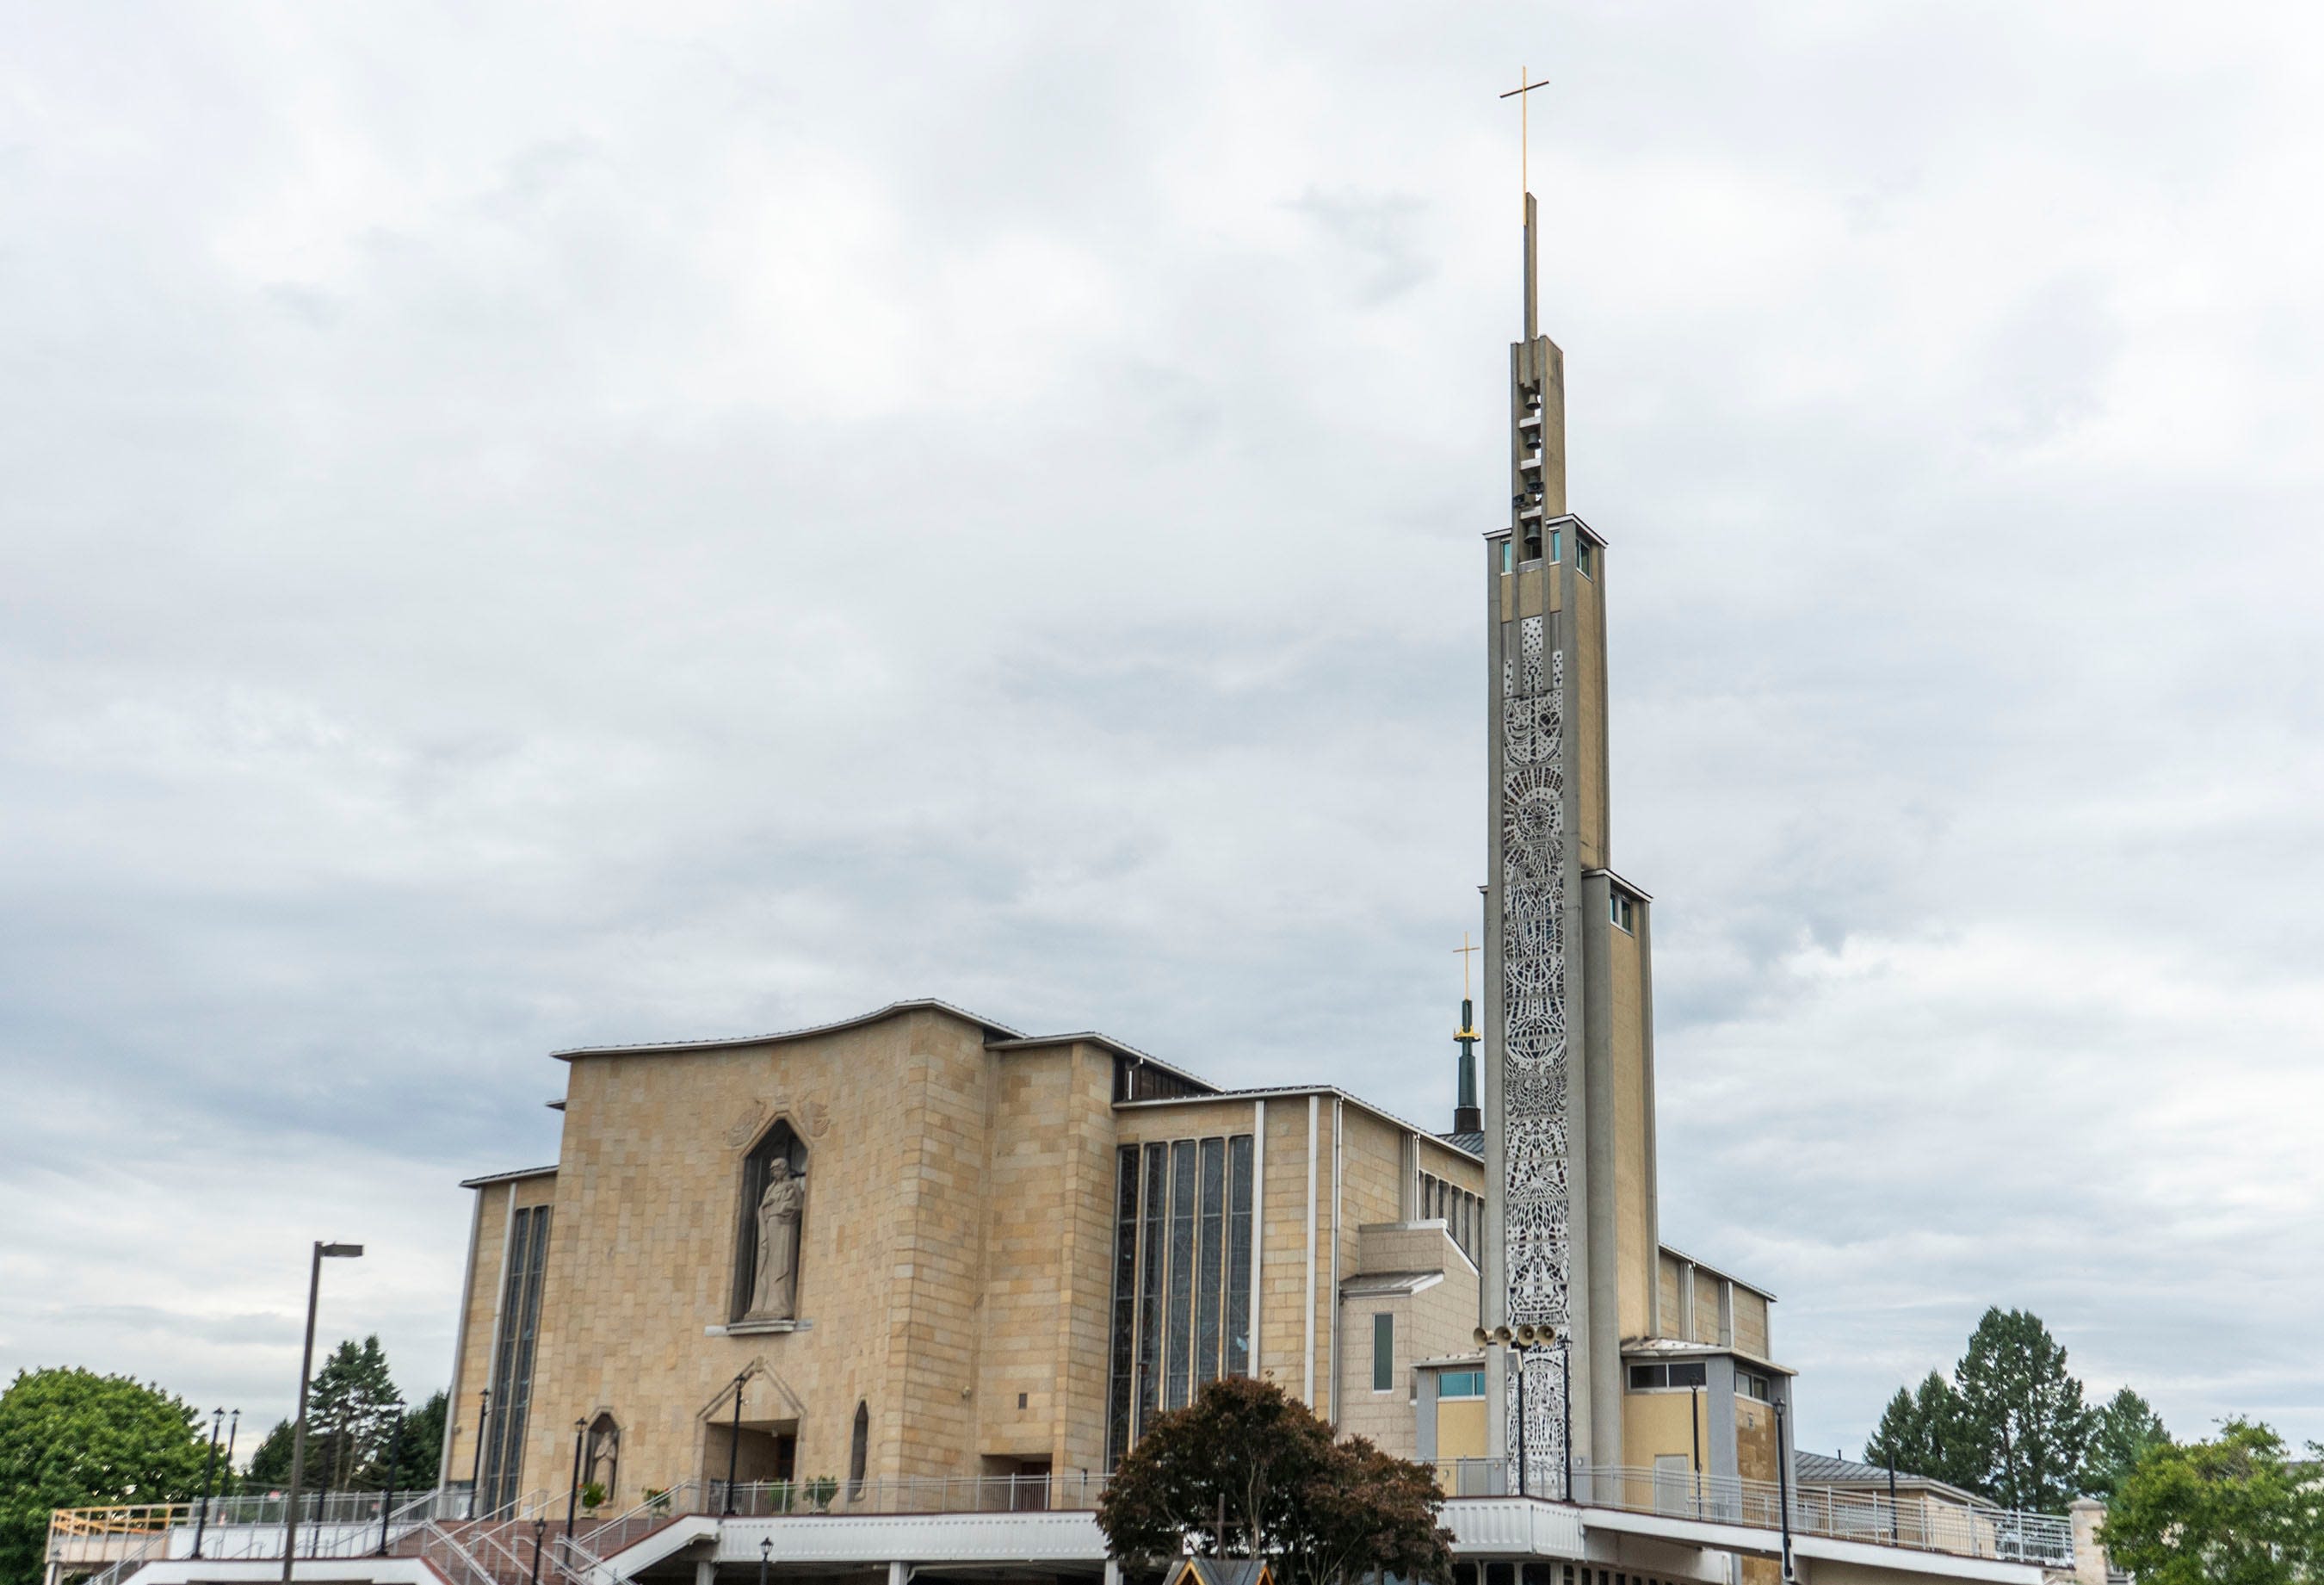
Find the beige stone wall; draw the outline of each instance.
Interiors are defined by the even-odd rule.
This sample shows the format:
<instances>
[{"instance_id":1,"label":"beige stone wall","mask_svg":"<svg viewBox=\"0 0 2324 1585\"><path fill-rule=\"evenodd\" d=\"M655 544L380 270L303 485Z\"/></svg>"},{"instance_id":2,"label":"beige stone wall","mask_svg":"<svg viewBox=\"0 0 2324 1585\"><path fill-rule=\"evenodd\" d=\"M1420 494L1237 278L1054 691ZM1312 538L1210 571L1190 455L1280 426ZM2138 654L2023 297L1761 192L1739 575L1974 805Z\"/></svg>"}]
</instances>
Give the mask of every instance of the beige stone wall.
<instances>
[{"instance_id":1,"label":"beige stone wall","mask_svg":"<svg viewBox=\"0 0 2324 1585\"><path fill-rule=\"evenodd\" d=\"M1600 583L1571 566L1578 552L1578 537L1569 527L1563 554L1570 572L1572 642L1567 659L1568 675L1572 683L1575 720L1570 725L1576 737L1578 847L1580 862L1584 870L1609 866L1604 619ZM1600 576L1604 570L1604 552L1598 551L1596 564Z\"/></svg>"},{"instance_id":2,"label":"beige stone wall","mask_svg":"<svg viewBox=\"0 0 2324 1585\"><path fill-rule=\"evenodd\" d=\"M1763 1358L1773 1358L1770 1349L1769 1306L1763 1296L1738 1285L1733 1290L1734 1335L1733 1346L1739 1351Z\"/></svg>"},{"instance_id":3,"label":"beige stone wall","mask_svg":"<svg viewBox=\"0 0 2324 1585\"><path fill-rule=\"evenodd\" d=\"M1416 1361L1462 1355L1471 1349L1479 1312L1479 1278L1440 1221L1368 1223L1358 1229L1357 1267L1345 1274L1438 1272L1443 1279L1415 1294L1358 1296L1346 1300L1341 1317L1344 1340L1338 1426L1343 1432L1365 1436L1384 1450L1406 1458L1416 1452ZM1381 1312L1393 1316L1391 1389L1384 1393L1373 1389L1374 1316ZM1351 1191L1358 1174L1349 1173ZM1351 1145L1359 1134L1350 1129Z\"/></svg>"},{"instance_id":4,"label":"beige stone wall","mask_svg":"<svg viewBox=\"0 0 2324 1585\"><path fill-rule=\"evenodd\" d=\"M1738 1472L1742 1478L1775 1482L1778 1475L1774 1409L1770 1405L1738 1395L1734 1400Z\"/></svg>"},{"instance_id":5,"label":"beige stone wall","mask_svg":"<svg viewBox=\"0 0 2324 1585\"><path fill-rule=\"evenodd\" d=\"M1417 1135L1418 1169L1480 1197L1484 1191L1484 1174L1481 1162L1429 1135Z\"/></svg>"},{"instance_id":6,"label":"beige stone wall","mask_svg":"<svg viewBox=\"0 0 2324 1585\"><path fill-rule=\"evenodd\" d=\"M1107 1120L1111 1064L1103 1052L1064 1044L1047 1051L1010 1052L997 1067L989 1173L982 1196L980 1369L973 1397L979 1456L1051 1460L1056 1469L1102 1469L1114 1163ZM970 1272L967 1287L978 1289L977 1271Z\"/></svg>"},{"instance_id":7,"label":"beige stone wall","mask_svg":"<svg viewBox=\"0 0 2324 1585\"><path fill-rule=\"evenodd\" d=\"M610 1412L623 1432L615 1508L651 1488L724 1475L733 1382L742 1373L745 1432L796 1435L796 1474L844 1478L857 1402L870 1411L869 1476L959 1476L994 1472L994 1460L1048 1460L1060 1474L1103 1467L1118 1145L1251 1132L1256 1105L1250 1097L1114 1108L1112 1053L1086 1043L991 1051L982 1026L924 1007L852 1028L735 1047L585 1054L569 1061L561 1156L555 1175L484 1186L448 1466L462 1478L474 1454L474 1390L484 1382L511 1199L555 1206L521 1487L561 1492L569 1475L573 1421ZM1361 1226L1401 1218L1410 1163L1480 1193L1482 1171L1474 1160L1325 1094L1316 1105L1313 1317L1317 1407L1328 1410L1334 1373L1369 1362L1369 1331L1334 1341L1334 1276L1362 1269ZM1265 1101L1256 1367L1296 1393L1302 1388L1307 1336L1308 1098ZM744 1157L779 1117L808 1150L798 1330L730 1335ZM1476 1314L1476 1275L1440 1230L1452 1274L1399 1330L1438 1354L1465 1348ZM743 1439L745 1479L773 1445L755 1433ZM1395 1442L1412 1445L1408 1388Z\"/></svg>"},{"instance_id":8,"label":"beige stone wall","mask_svg":"<svg viewBox=\"0 0 2324 1585\"><path fill-rule=\"evenodd\" d=\"M1611 991L1609 1043L1613 1113L1618 1327L1623 1338L1646 1337L1655 1331L1652 1306L1659 1252L1653 1213L1652 1098L1646 1065L1640 942L1637 935L1609 923L1596 932L1606 945Z\"/></svg>"},{"instance_id":9,"label":"beige stone wall","mask_svg":"<svg viewBox=\"0 0 2324 1585\"><path fill-rule=\"evenodd\" d=\"M1307 1194L1309 1101L1306 1098L1277 1098L1265 1102L1266 1132L1261 1210L1262 1232L1257 1281L1259 1292L1259 1374L1296 1395L1302 1390L1306 1331L1302 1318L1309 1267L1305 1254L1306 1231L1311 1220ZM1326 1247L1329 1176L1319 1172L1316 1182L1320 1204L1313 1208L1319 1255ZM1329 1146L1328 1108L1317 1105L1319 1145Z\"/></svg>"},{"instance_id":10,"label":"beige stone wall","mask_svg":"<svg viewBox=\"0 0 2324 1585\"><path fill-rule=\"evenodd\" d=\"M855 1404L869 1404L872 1475L975 1473L974 1418L991 1111L1000 1102L981 1028L923 1009L871 1024L788 1042L707 1051L585 1056L571 1062L523 1485L559 1488L568 1476L572 1419L610 1410L623 1428L618 1506L647 1488L723 1472L727 1388L739 1371L756 1370L744 1404L745 1429L795 1431L798 1473L844 1475ZM742 1157L778 1115L788 1119L809 1150L798 1303L807 1329L785 1334L706 1337L731 1319Z\"/></svg>"},{"instance_id":11,"label":"beige stone wall","mask_svg":"<svg viewBox=\"0 0 2324 1585\"><path fill-rule=\"evenodd\" d=\"M459 1319L456 1377L447 1421L446 1469L454 1481L466 1482L476 1467L479 1391L492 1384L492 1355L505 1274L503 1269L512 1210L552 1202L555 1191L553 1173L487 1184L475 1191L477 1207L473 1262L468 1277L466 1310Z\"/></svg>"},{"instance_id":12,"label":"beige stone wall","mask_svg":"<svg viewBox=\"0 0 2324 1585\"><path fill-rule=\"evenodd\" d=\"M1686 1323L1683 1307L1682 1263L1665 1250L1657 1255L1655 1277L1659 1323L1653 1330L1653 1336L1685 1336Z\"/></svg>"}]
</instances>

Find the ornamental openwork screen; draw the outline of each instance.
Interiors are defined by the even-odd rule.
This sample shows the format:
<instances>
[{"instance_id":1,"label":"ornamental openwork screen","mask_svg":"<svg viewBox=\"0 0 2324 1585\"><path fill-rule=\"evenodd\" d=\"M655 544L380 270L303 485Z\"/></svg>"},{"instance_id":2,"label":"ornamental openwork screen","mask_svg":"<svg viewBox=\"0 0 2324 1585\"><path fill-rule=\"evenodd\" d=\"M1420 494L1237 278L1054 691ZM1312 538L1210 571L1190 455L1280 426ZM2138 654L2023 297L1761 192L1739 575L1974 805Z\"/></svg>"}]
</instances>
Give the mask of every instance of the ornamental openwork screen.
<instances>
[{"instance_id":1,"label":"ornamental openwork screen","mask_svg":"<svg viewBox=\"0 0 2324 1585\"><path fill-rule=\"evenodd\" d=\"M1119 1460L1156 1413L1185 1406L1201 1386L1223 1376L1248 1376L1251 1369L1253 1135L1239 1135L1120 1146L1118 1155L1108 1408L1108 1467Z\"/></svg>"}]
</instances>

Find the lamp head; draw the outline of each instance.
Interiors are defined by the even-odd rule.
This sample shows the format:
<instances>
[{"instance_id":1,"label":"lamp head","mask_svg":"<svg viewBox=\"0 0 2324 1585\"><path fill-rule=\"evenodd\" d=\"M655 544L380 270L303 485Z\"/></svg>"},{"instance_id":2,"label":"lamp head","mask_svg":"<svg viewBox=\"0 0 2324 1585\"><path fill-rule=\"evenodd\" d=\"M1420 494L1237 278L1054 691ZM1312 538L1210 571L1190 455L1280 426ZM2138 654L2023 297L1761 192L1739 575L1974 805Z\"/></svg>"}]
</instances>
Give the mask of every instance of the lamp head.
<instances>
[{"instance_id":1,"label":"lamp head","mask_svg":"<svg viewBox=\"0 0 2324 1585\"><path fill-rule=\"evenodd\" d=\"M317 1248L318 1255L327 1258L350 1258L363 1256L365 1247L360 1244L333 1242L318 1244Z\"/></svg>"},{"instance_id":2,"label":"lamp head","mask_svg":"<svg viewBox=\"0 0 2324 1585\"><path fill-rule=\"evenodd\" d=\"M761 1540L760 1548L763 1562L770 1559L772 1547L772 1542L770 1537Z\"/></svg>"}]
</instances>

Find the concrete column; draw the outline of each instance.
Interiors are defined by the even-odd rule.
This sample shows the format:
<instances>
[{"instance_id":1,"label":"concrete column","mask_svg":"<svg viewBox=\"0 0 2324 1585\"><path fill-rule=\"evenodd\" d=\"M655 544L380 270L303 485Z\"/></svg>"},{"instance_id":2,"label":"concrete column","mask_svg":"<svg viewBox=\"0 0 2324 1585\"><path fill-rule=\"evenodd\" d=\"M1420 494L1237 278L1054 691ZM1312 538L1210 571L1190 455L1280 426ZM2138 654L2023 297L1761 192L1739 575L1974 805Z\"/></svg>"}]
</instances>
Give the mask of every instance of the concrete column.
<instances>
[{"instance_id":1,"label":"concrete column","mask_svg":"<svg viewBox=\"0 0 2324 1585\"><path fill-rule=\"evenodd\" d=\"M715 1556L697 1560L695 1565L695 1585L715 1585L716 1565Z\"/></svg>"},{"instance_id":2,"label":"concrete column","mask_svg":"<svg viewBox=\"0 0 2324 1585\"><path fill-rule=\"evenodd\" d=\"M1103 1585L1121 1585L1121 1571L1118 1561L1109 1556L1104 1563Z\"/></svg>"},{"instance_id":3,"label":"concrete column","mask_svg":"<svg viewBox=\"0 0 2324 1585\"><path fill-rule=\"evenodd\" d=\"M2071 1503L2069 1509L2074 1559L2073 1573L2078 1585L2107 1585L2108 1560L2098 1539L2097 1530L2107 1515L2105 1504L2085 1497Z\"/></svg>"},{"instance_id":4,"label":"concrete column","mask_svg":"<svg viewBox=\"0 0 2324 1585\"><path fill-rule=\"evenodd\" d=\"M908 1585L914 1567L908 1562L900 1560L890 1561L888 1567L889 1585Z\"/></svg>"}]
</instances>

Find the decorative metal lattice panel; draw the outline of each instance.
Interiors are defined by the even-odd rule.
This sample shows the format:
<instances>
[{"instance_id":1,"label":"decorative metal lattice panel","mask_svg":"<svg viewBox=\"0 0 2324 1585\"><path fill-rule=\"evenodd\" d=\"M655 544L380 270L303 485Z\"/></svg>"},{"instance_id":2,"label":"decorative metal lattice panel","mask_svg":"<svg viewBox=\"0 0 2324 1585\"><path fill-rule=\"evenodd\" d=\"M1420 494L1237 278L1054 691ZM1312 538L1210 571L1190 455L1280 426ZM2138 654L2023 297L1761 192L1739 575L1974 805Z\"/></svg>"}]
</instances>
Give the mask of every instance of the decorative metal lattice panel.
<instances>
[{"instance_id":1,"label":"decorative metal lattice panel","mask_svg":"<svg viewBox=\"0 0 2324 1585\"><path fill-rule=\"evenodd\" d=\"M1517 653L1504 658L1502 677L1501 902L1503 1196L1507 1321L1567 1329L1570 1318L1570 1217L1564 915L1567 826L1563 707L1563 653L1545 649L1545 617L1529 616L1518 623ZM1537 1492L1563 1489L1565 1376L1559 1349L1531 1350L1524 1368L1524 1435L1519 1439L1517 1371L1510 1372L1507 1405L1509 1455L1525 1446L1528 1488Z\"/></svg>"}]
</instances>

